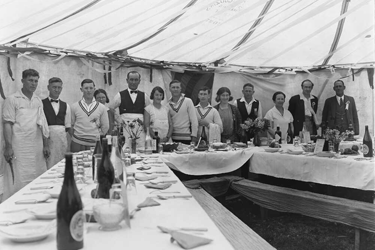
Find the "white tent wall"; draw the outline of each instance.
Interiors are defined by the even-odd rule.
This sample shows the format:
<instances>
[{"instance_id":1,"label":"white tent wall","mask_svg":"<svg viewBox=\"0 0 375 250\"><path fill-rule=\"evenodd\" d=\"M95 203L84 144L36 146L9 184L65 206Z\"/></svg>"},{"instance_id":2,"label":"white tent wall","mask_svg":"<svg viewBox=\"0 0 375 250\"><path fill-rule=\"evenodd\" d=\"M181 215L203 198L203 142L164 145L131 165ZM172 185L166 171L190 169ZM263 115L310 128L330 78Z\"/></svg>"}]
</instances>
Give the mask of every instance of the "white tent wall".
<instances>
[{"instance_id":1,"label":"white tent wall","mask_svg":"<svg viewBox=\"0 0 375 250\"><path fill-rule=\"evenodd\" d=\"M43 55L33 55L30 59L23 57L19 58L13 57L10 58L10 65L13 75L14 81L12 81L7 69L7 57L0 55L0 77L5 97L10 95L22 88L21 77L22 79L22 71L26 69L32 68L38 71L40 75L38 87L35 93L39 97L44 98L48 96L48 92L47 88L48 80L52 77L60 77L63 82L63 89L60 98L70 104L76 102L82 98L82 93L80 90L80 84L83 79L88 78L93 80L97 88L101 88L107 91L110 100L120 91L127 88L126 77L128 72L134 70L138 71L141 75L141 82L139 89L145 92L149 95L155 86L159 86L166 90L165 102L170 94L167 86L171 80L171 72L167 70L162 70L152 69L152 82L150 82L150 70L137 67L125 68L123 67L115 70L120 64L114 63L112 67L113 71L112 76L112 85L104 84L104 73L101 73L83 63L79 58L67 57L57 62L52 62L54 58ZM1 121L0 126L0 176L2 175L3 169L6 163L3 156L4 148L3 125ZM5 100L0 96L0 115L2 118L2 107ZM98 69L103 70L103 66L96 64L88 63ZM0 179L0 195L2 188L2 184Z\"/></svg>"},{"instance_id":2,"label":"white tent wall","mask_svg":"<svg viewBox=\"0 0 375 250\"><path fill-rule=\"evenodd\" d=\"M305 73L279 75L273 74L265 74L249 75L234 73L215 74L213 87L212 91L213 95L212 102L216 104L214 100L218 89L225 86L229 88L234 99L239 99L242 95L242 86L246 83L252 83L255 88L255 92L254 97L261 102L263 115L274 106L272 99L273 92L282 91L286 96L286 101L283 107L288 108L289 99L294 95L302 93L301 82L306 79L310 79L314 84L312 94L319 97L318 112L318 120L321 121L323 107L326 99L335 95L333 88L333 82L352 73L346 69L337 70L333 73L329 70L317 71L311 74ZM374 90L370 88L367 70L363 69L360 73L355 75L353 80L352 76L342 79L346 86L345 94L354 97L358 113L360 126L360 136L364 135L364 126L369 124L370 133L374 136ZM326 84L324 82L328 80Z\"/></svg>"}]
</instances>

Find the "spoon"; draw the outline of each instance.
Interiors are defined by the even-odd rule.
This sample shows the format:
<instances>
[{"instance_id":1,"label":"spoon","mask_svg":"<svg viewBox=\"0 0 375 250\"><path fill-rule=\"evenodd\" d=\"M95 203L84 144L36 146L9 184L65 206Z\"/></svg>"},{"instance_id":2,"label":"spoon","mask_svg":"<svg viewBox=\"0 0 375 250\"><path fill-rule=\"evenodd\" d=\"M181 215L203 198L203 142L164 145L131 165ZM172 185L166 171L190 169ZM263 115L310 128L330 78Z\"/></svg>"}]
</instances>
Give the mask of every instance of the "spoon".
<instances>
[{"instance_id":1,"label":"spoon","mask_svg":"<svg viewBox=\"0 0 375 250\"><path fill-rule=\"evenodd\" d=\"M137 208L139 207L136 208L130 212L129 216L131 220L134 216L135 214L135 213L141 210L141 208Z\"/></svg>"}]
</instances>

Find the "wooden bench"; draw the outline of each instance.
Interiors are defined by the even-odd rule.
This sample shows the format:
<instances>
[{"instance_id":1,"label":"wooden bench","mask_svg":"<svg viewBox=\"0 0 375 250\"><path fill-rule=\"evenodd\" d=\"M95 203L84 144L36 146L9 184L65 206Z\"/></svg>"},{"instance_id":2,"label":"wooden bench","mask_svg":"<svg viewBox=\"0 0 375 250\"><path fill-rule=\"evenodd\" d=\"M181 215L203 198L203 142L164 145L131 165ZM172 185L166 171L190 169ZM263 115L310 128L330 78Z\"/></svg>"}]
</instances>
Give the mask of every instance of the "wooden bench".
<instances>
[{"instance_id":1,"label":"wooden bench","mask_svg":"<svg viewBox=\"0 0 375 250\"><path fill-rule=\"evenodd\" d=\"M253 202L264 208L282 212L295 213L329 221L342 223L356 228L355 239L355 249L367 249L366 242L361 239L361 235L365 235L366 231L375 233L375 204L356 201L335 197L287 188L270 185L244 179L232 183L231 188Z\"/></svg>"},{"instance_id":2,"label":"wooden bench","mask_svg":"<svg viewBox=\"0 0 375 250\"><path fill-rule=\"evenodd\" d=\"M223 234L236 250L243 250L247 249L258 250L270 250L275 248L273 247L250 228L228 210L220 203L203 189L199 188L200 189L188 189L189 191L194 197L214 222Z\"/></svg>"}]
</instances>

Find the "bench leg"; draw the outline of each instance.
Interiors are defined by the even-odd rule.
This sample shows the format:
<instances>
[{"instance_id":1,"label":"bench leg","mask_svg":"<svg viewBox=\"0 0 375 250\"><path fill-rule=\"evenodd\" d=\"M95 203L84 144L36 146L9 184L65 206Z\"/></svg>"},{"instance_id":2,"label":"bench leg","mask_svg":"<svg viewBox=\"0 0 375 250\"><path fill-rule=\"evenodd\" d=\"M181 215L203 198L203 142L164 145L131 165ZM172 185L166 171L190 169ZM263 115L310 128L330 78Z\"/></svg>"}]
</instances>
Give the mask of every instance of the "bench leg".
<instances>
[{"instance_id":1,"label":"bench leg","mask_svg":"<svg viewBox=\"0 0 375 250\"><path fill-rule=\"evenodd\" d=\"M357 228L355 228L355 250L364 250L368 249L367 244L368 232Z\"/></svg>"}]
</instances>

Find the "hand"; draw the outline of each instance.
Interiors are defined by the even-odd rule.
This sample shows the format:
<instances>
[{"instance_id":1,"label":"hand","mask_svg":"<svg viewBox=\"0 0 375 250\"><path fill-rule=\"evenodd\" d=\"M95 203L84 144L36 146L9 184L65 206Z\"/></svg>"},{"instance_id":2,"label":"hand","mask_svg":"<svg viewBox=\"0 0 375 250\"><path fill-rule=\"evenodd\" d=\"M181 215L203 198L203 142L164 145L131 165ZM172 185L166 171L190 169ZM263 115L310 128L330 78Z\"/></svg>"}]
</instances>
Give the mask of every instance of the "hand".
<instances>
[{"instance_id":1,"label":"hand","mask_svg":"<svg viewBox=\"0 0 375 250\"><path fill-rule=\"evenodd\" d=\"M9 163L14 157L14 153L12 147L5 147L4 154L5 160Z\"/></svg>"},{"instance_id":2,"label":"hand","mask_svg":"<svg viewBox=\"0 0 375 250\"><path fill-rule=\"evenodd\" d=\"M169 138L167 137L163 137L165 138L161 138L160 141L161 143L165 143L169 141Z\"/></svg>"},{"instance_id":3,"label":"hand","mask_svg":"<svg viewBox=\"0 0 375 250\"><path fill-rule=\"evenodd\" d=\"M208 127L209 126L209 122L208 122L204 119L199 119L198 123L199 123L200 126L204 126Z\"/></svg>"},{"instance_id":4,"label":"hand","mask_svg":"<svg viewBox=\"0 0 375 250\"><path fill-rule=\"evenodd\" d=\"M50 150L48 146L44 146L43 149L43 153L45 158L48 159L50 156Z\"/></svg>"}]
</instances>

